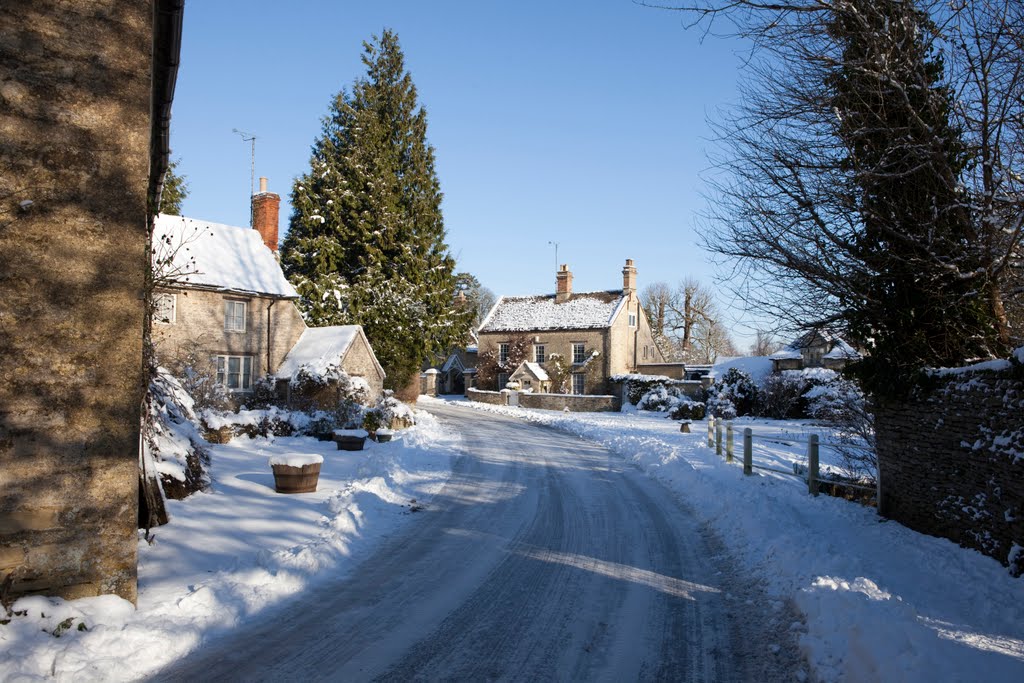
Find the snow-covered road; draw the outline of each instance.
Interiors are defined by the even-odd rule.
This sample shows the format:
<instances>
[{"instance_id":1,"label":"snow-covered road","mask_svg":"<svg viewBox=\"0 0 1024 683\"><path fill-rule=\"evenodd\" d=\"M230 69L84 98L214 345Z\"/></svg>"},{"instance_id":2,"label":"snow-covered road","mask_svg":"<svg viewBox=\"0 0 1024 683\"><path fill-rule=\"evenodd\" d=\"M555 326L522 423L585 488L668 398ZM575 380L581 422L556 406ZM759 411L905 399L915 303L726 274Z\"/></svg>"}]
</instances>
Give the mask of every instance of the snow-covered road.
<instances>
[{"instance_id":1,"label":"snow-covered road","mask_svg":"<svg viewBox=\"0 0 1024 683\"><path fill-rule=\"evenodd\" d=\"M345 580L320 583L315 590L261 615L260 621L211 642L157 677L162 680L363 680L369 679L550 680L634 680L725 681L791 677L799 663L784 656L765 663L760 600L740 600L727 557L664 487L603 448L577 438L501 416L436 403L429 410L463 432L467 454L457 458L450 481L412 523L387 541Z\"/></svg>"}]
</instances>

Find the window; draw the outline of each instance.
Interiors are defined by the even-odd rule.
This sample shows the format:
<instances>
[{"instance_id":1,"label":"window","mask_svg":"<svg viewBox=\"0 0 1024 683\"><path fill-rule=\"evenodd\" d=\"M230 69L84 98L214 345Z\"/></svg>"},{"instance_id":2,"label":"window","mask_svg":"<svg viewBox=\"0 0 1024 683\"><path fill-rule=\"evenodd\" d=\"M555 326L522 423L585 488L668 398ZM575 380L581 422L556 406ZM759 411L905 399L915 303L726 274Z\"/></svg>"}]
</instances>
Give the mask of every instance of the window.
<instances>
[{"instance_id":1,"label":"window","mask_svg":"<svg viewBox=\"0 0 1024 683\"><path fill-rule=\"evenodd\" d=\"M578 364L582 363L586 360L585 343L572 343L572 360L574 364Z\"/></svg>"},{"instance_id":2,"label":"window","mask_svg":"<svg viewBox=\"0 0 1024 683\"><path fill-rule=\"evenodd\" d=\"M508 373L498 373L498 390L503 390L508 382L509 377Z\"/></svg>"},{"instance_id":3,"label":"window","mask_svg":"<svg viewBox=\"0 0 1024 683\"><path fill-rule=\"evenodd\" d=\"M153 321L157 323L170 324L175 323L176 311L176 295L167 293L156 293L153 298Z\"/></svg>"},{"instance_id":4,"label":"window","mask_svg":"<svg viewBox=\"0 0 1024 683\"><path fill-rule=\"evenodd\" d=\"M643 350L643 358L646 360L648 357L648 346L644 345Z\"/></svg>"},{"instance_id":5,"label":"window","mask_svg":"<svg viewBox=\"0 0 1024 683\"><path fill-rule=\"evenodd\" d=\"M585 386L583 373L574 373L572 376L572 393L579 395L584 394L584 390Z\"/></svg>"},{"instance_id":6,"label":"window","mask_svg":"<svg viewBox=\"0 0 1024 683\"><path fill-rule=\"evenodd\" d=\"M249 391L251 387L252 367L252 356L216 356L217 382L232 391Z\"/></svg>"},{"instance_id":7,"label":"window","mask_svg":"<svg viewBox=\"0 0 1024 683\"><path fill-rule=\"evenodd\" d=\"M498 357L499 363L505 364L508 360L509 352L509 343L500 343L498 346Z\"/></svg>"},{"instance_id":8,"label":"window","mask_svg":"<svg viewBox=\"0 0 1024 683\"><path fill-rule=\"evenodd\" d=\"M546 362L546 357L545 346L542 344L536 344L534 347L534 359L536 363L542 364Z\"/></svg>"},{"instance_id":9,"label":"window","mask_svg":"<svg viewBox=\"0 0 1024 683\"><path fill-rule=\"evenodd\" d=\"M637 322L637 318L635 314L631 313L628 316L628 323L629 327L636 327Z\"/></svg>"},{"instance_id":10,"label":"window","mask_svg":"<svg viewBox=\"0 0 1024 683\"><path fill-rule=\"evenodd\" d=\"M239 301L225 300L225 331L232 332L246 332L246 302Z\"/></svg>"}]
</instances>

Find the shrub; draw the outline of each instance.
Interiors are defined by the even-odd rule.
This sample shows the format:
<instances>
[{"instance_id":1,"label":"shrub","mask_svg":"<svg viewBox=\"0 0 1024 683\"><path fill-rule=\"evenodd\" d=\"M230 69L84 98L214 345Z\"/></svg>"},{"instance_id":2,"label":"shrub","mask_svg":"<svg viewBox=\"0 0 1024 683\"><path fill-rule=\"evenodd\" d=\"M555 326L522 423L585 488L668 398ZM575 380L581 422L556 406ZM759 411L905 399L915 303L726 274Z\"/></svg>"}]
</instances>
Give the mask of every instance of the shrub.
<instances>
[{"instance_id":1,"label":"shrub","mask_svg":"<svg viewBox=\"0 0 1024 683\"><path fill-rule=\"evenodd\" d=\"M667 387L662 384L657 384L644 394L639 400L636 405L639 410L666 412L673 410L681 400L681 394L677 387Z\"/></svg>"},{"instance_id":2,"label":"shrub","mask_svg":"<svg viewBox=\"0 0 1024 683\"><path fill-rule=\"evenodd\" d=\"M798 371L786 371L768 375L763 382L758 396L757 415L778 419L794 419L806 416L806 402L804 395L809 387L809 381Z\"/></svg>"},{"instance_id":3,"label":"shrub","mask_svg":"<svg viewBox=\"0 0 1024 683\"><path fill-rule=\"evenodd\" d=\"M706 407L705 403L691 400L687 398L682 397L669 416L675 420L699 420L704 418L706 414Z\"/></svg>"},{"instance_id":4,"label":"shrub","mask_svg":"<svg viewBox=\"0 0 1024 683\"><path fill-rule=\"evenodd\" d=\"M718 418L727 419L753 414L757 405L758 391L750 375L736 368L730 368L724 376L715 381L708 390L708 396L706 404L707 411Z\"/></svg>"}]
</instances>

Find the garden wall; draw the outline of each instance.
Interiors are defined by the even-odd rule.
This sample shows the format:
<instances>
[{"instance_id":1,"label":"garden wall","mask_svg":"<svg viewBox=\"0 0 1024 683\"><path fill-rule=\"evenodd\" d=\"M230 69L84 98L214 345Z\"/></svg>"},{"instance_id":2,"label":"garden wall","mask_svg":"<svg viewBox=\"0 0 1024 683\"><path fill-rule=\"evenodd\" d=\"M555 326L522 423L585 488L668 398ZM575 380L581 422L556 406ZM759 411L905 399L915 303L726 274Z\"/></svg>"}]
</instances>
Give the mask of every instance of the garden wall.
<instances>
[{"instance_id":1,"label":"garden wall","mask_svg":"<svg viewBox=\"0 0 1024 683\"><path fill-rule=\"evenodd\" d=\"M572 412L616 412L620 410L621 403L618 397L607 395L578 395L535 393L519 393L519 402L521 406L527 408L551 410L563 410L567 408Z\"/></svg>"},{"instance_id":2,"label":"garden wall","mask_svg":"<svg viewBox=\"0 0 1024 683\"><path fill-rule=\"evenodd\" d=\"M900 404L876 408L876 427L882 495L880 513L918 531L947 538L991 556L1008 565L1016 576L1024 572L1024 387L1024 364L1016 359L999 369L966 371L934 378L935 385L915 392L915 397ZM1017 355L1024 358L1024 349L1018 349Z\"/></svg>"},{"instance_id":3,"label":"garden wall","mask_svg":"<svg viewBox=\"0 0 1024 683\"><path fill-rule=\"evenodd\" d=\"M506 396L500 392L490 391L485 391L471 388L466 391L467 397L471 400L494 405L507 405L507 400Z\"/></svg>"}]
</instances>

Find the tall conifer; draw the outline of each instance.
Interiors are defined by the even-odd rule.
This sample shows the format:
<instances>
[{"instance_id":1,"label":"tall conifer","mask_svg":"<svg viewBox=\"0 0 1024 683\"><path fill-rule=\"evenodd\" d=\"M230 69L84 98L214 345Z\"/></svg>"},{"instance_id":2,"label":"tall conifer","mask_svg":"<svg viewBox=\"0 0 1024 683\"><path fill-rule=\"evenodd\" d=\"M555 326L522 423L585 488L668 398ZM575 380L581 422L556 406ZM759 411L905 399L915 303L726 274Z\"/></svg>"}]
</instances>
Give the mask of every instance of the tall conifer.
<instances>
[{"instance_id":1,"label":"tall conifer","mask_svg":"<svg viewBox=\"0 0 1024 683\"><path fill-rule=\"evenodd\" d=\"M452 303L455 289L454 261L447 249L441 207L442 195L435 170L434 149L426 142L427 114L417 103L417 94L395 33L388 30L363 46L367 75L336 95L313 147L309 172L296 180L292 193L293 214L282 248L282 267L301 295L300 305L309 325L361 324L388 375L388 386L404 387L429 355L441 351L464 335L472 317Z\"/></svg>"}]
</instances>

